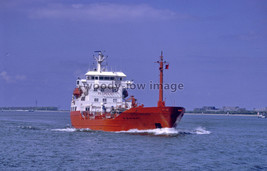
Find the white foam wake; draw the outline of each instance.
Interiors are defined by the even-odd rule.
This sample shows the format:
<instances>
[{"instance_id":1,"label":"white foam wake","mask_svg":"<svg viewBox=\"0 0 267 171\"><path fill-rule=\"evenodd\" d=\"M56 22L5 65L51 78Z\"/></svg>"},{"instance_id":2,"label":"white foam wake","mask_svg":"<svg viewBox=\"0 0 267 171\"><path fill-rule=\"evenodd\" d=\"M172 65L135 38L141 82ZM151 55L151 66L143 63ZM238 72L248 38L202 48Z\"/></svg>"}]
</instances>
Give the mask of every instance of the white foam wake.
<instances>
[{"instance_id":1,"label":"white foam wake","mask_svg":"<svg viewBox=\"0 0 267 171\"><path fill-rule=\"evenodd\" d=\"M85 132L92 131L88 128L84 129L68 128L65 128L61 129L52 129L52 131L56 131L67 132Z\"/></svg>"},{"instance_id":2,"label":"white foam wake","mask_svg":"<svg viewBox=\"0 0 267 171\"><path fill-rule=\"evenodd\" d=\"M194 134L201 134L199 135L204 134L211 134L211 132L207 130L204 129L206 128L201 127L197 127L199 128L196 128L194 132L196 133Z\"/></svg>"},{"instance_id":3,"label":"white foam wake","mask_svg":"<svg viewBox=\"0 0 267 171\"><path fill-rule=\"evenodd\" d=\"M52 131L56 131L67 132L75 132L77 130L74 128L65 128L61 129L52 129Z\"/></svg>"},{"instance_id":4,"label":"white foam wake","mask_svg":"<svg viewBox=\"0 0 267 171\"><path fill-rule=\"evenodd\" d=\"M40 130L40 128L31 126L20 126L18 127L22 129L33 130Z\"/></svg>"},{"instance_id":5,"label":"white foam wake","mask_svg":"<svg viewBox=\"0 0 267 171\"><path fill-rule=\"evenodd\" d=\"M143 130L133 129L126 131L120 131L116 133L138 133L142 134L140 133L145 133L157 135L172 135L172 134L174 135L179 133L179 131L174 128L156 128L158 129L153 129Z\"/></svg>"},{"instance_id":6,"label":"white foam wake","mask_svg":"<svg viewBox=\"0 0 267 171\"><path fill-rule=\"evenodd\" d=\"M147 134L158 135L162 135L173 136L181 134L195 134L200 135L207 134L211 134L211 132L202 127L199 127L193 130L185 130L173 128L161 128L153 129L143 130L133 129L126 131L119 131L115 133L122 133L139 134Z\"/></svg>"},{"instance_id":7,"label":"white foam wake","mask_svg":"<svg viewBox=\"0 0 267 171\"><path fill-rule=\"evenodd\" d=\"M133 129L126 131L119 131L115 133L121 133L138 134L145 134L156 135L171 136L175 136L181 134L179 135L188 134L196 134L198 135L211 134L211 131L209 131L202 127L197 127L196 129L192 130L186 130L174 128L162 128L143 130ZM94 131L88 128L84 129L79 129L68 127L67 128L59 129L52 129L52 131L69 132L89 132Z\"/></svg>"}]
</instances>

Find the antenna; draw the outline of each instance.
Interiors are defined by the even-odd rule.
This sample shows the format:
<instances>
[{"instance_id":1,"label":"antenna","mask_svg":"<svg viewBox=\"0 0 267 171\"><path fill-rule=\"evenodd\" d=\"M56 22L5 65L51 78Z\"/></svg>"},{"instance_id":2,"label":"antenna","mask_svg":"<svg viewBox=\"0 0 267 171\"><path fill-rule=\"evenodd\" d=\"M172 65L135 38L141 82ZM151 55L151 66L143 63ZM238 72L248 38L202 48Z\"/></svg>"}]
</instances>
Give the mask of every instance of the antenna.
<instances>
[{"instance_id":1,"label":"antenna","mask_svg":"<svg viewBox=\"0 0 267 171\"><path fill-rule=\"evenodd\" d=\"M102 70L102 65L103 61L107 58L103 55L102 51L95 51L93 52L98 53L98 54L97 58L95 55L94 57L97 63L97 72L101 72L103 69Z\"/></svg>"},{"instance_id":2,"label":"antenna","mask_svg":"<svg viewBox=\"0 0 267 171\"><path fill-rule=\"evenodd\" d=\"M35 110L37 110L37 98L35 101Z\"/></svg>"}]
</instances>

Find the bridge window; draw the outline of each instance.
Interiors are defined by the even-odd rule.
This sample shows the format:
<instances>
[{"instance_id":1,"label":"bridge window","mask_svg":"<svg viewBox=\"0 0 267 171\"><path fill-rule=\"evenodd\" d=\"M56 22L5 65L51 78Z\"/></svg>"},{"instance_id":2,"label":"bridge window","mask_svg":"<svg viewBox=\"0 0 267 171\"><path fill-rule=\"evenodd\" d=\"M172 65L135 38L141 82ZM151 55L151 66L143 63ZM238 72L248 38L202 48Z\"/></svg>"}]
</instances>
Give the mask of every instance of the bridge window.
<instances>
[{"instance_id":1,"label":"bridge window","mask_svg":"<svg viewBox=\"0 0 267 171\"><path fill-rule=\"evenodd\" d=\"M114 77L110 77L110 80L114 80Z\"/></svg>"},{"instance_id":2,"label":"bridge window","mask_svg":"<svg viewBox=\"0 0 267 171\"><path fill-rule=\"evenodd\" d=\"M103 77L99 77L99 80L103 80L105 78Z\"/></svg>"},{"instance_id":3,"label":"bridge window","mask_svg":"<svg viewBox=\"0 0 267 171\"><path fill-rule=\"evenodd\" d=\"M110 77L104 77L104 80L110 80Z\"/></svg>"},{"instance_id":4,"label":"bridge window","mask_svg":"<svg viewBox=\"0 0 267 171\"><path fill-rule=\"evenodd\" d=\"M71 109L72 111L76 111L77 107L72 107Z\"/></svg>"}]
</instances>

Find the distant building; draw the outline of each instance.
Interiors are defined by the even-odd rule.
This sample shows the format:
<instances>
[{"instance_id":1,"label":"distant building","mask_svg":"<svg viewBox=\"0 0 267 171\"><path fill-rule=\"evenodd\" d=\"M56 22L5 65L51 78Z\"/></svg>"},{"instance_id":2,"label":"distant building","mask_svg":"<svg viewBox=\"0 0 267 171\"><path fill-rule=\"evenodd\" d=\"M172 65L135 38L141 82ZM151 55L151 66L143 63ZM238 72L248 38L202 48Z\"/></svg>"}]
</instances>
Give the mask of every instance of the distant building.
<instances>
[{"instance_id":1,"label":"distant building","mask_svg":"<svg viewBox=\"0 0 267 171\"><path fill-rule=\"evenodd\" d=\"M46 107L0 107L0 110L7 110L22 111L36 111L34 110L41 111L58 111L58 107L48 106Z\"/></svg>"},{"instance_id":2,"label":"distant building","mask_svg":"<svg viewBox=\"0 0 267 171\"><path fill-rule=\"evenodd\" d=\"M263 107L265 108L254 108L254 111L259 112L267 112L267 107Z\"/></svg>"},{"instance_id":3,"label":"distant building","mask_svg":"<svg viewBox=\"0 0 267 171\"><path fill-rule=\"evenodd\" d=\"M244 109L242 110L247 110L244 108L240 108L237 106L223 106L221 110L226 112L229 111L238 111Z\"/></svg>"},{"instance_id":4,"label":"distant building","mask_svg":"<svg viewBox=\"0 0 267 171\"><path fill-rule=\"evenodd\" d=\"M216 112L220 110L214 106L204 106L201 108L196 108L195 107L194 112Z\"/></svg>"},{"instance_id":5,"label":"distant building","mask_svg":"<svg viewBox=\"0 0 267 171\"><path fill-rule=\"evenodd\" d=\"M203 113L212 114L210 113L215 114L254 114L258 113L254 110L259 110L260 112L265 111L266 111L267 114L267 107L262 109L247 110L246 108L241 108L238 106L224 106L221 108L217 108L214 106L204 106L201 108L196 108L191 112L196 113Z\"/></svg>"}]
</instances>

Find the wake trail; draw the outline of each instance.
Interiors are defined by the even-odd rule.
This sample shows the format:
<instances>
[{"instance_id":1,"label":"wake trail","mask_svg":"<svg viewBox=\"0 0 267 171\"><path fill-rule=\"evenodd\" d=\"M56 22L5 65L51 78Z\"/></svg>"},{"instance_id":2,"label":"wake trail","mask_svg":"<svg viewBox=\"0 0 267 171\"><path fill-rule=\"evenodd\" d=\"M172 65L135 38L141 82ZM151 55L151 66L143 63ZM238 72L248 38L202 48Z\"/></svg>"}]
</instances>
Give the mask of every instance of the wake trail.
<instances>
[{"instance_id":1,"label":"wake trail","mask_svg":"<svg viewBox=\"0 0 267 171\"><path fill-rule=\"evenodd\" d=\"M153 129L143 130L133 129L126 131L119 131L115 133L121 133L138 134L143 134L160 135L173 136L187 134L203 135L207 134L211 134L211 131L209 131L202 127L198 127L195 129L191 130L187 130L172 128L161 128Z\"/></svg>"}]
</instances>

